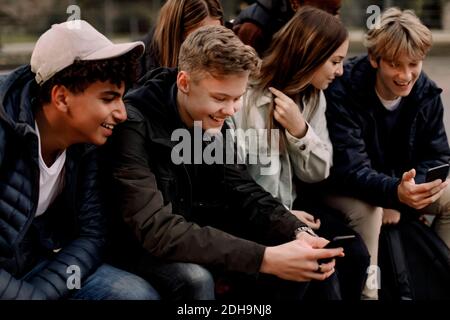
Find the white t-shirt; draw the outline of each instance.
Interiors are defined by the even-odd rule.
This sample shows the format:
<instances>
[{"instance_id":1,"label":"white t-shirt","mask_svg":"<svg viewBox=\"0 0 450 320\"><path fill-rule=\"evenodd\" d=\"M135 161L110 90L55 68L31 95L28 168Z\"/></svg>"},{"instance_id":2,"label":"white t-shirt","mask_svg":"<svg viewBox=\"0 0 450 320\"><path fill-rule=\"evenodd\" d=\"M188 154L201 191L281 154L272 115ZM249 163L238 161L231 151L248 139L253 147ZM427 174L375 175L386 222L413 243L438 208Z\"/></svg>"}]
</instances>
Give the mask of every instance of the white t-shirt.
<instances>
[{"instance_id":1,"label":"white t-shirt","mask_svg":"<svg viewBox=\"0 0 450 320\"><path fill-rule=\"evenodd\" d=\"M388 100L384 99L379 95L377 90L375 90L381 102L385 108L389 111L395 111L399 106L402 99L402 97L399 97L393 100Z\"/></svg>"},{"instance_id":2,"label":"white t-shirt","mask_svg":"<svg viewBox=\"0 0 450 320\"><path fill-rule=\"evenodd\" d=\"M38 138L39 152L39 165L40 173L39 196L38 206L36 212L36 217L42 215L48 208L59 194L61 193L64 186L64 168L66 157L66 153L65 149L57 158L56 161L52 164L50 168L46 165L43 159L41 151L41 141L38 126L35 121L35 126Z\"/></svg>"}]
</instances>

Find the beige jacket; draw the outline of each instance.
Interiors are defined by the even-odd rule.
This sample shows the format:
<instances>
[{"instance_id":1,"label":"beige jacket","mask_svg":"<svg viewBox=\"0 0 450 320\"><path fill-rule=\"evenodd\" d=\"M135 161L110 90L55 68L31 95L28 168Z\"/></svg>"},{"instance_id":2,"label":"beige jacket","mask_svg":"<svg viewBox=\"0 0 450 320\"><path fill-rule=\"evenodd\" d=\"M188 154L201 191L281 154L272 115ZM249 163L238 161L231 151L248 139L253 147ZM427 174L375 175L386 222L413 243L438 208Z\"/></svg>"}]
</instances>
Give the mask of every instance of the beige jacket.
<instances>
[{"instance_id":1,"label":"beige jacket","mask_svg":"<svg viewBox=\"0 0 450 320\"><path fill-rule=\"evenodd\" d=\"M272 100L272 94L268 91L254 101L250 101L252 93L250 88L244 97L243 108L228 121L231 128L244 130L247 136L253 137L257 134L259 140L251 139L237 139L238 150L240 155L246 155L246 161L250 173L255 181L283 203L290 210L297 195L293 181L294 175L303 182L310 183L320 182L328 177L332 163L332 145L329 137L325 115L326 101L323 92L320 93L320 99L318 108L307 121L308 128L305 137L299 139L291 135L285 130L287 145L284 151L272 153L265 161L248 161L256 155L252 154L257 152L259 156L269 154L269 144L266 136L261 137L266 126L266 122L269 116L269 107ZM310 114L311 105L305 104L303 114ZM272 144L272 151L276 148ZM266 169L270 166L270 170Z\"/></svg>"}]
</instances>

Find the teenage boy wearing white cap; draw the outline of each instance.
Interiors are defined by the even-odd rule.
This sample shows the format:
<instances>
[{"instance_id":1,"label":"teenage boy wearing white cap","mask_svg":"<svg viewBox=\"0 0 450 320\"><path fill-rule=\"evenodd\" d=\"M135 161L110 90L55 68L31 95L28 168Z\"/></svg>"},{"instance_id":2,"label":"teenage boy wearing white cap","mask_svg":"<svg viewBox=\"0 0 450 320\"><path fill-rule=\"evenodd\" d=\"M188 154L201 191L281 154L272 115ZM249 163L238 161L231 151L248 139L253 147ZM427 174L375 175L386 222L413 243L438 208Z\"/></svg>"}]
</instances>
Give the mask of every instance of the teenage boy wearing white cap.
<instances>
[{"instance_id":1,"label":"teenage boy wearing white cap","mask_svg":"<svg viewBox=\"0 0 450 320\"><path fill-rule=\"evenodd\" d=\"M102 253L105 242L105 220L97 187L96 146L104 144L116 125L124 121L127 116L122 100L126 86L132 79L135 64L144 51L144 45L140 42L114 44L85 21L77 21L54 25L39 38L32 55L31 64L19 68L0 80L0 299L158 299L159 295L149 284L139 277L102 263Z\"/></svg>"}]
</instances>

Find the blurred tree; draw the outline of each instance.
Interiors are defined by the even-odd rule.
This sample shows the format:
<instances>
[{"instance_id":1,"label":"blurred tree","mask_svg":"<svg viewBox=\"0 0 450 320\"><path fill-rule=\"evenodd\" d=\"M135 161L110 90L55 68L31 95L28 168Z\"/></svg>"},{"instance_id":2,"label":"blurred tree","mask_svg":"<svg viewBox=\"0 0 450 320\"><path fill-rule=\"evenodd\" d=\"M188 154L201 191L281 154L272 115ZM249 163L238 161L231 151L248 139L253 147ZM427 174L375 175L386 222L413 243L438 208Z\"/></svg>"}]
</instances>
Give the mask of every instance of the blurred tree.
<instances>
[{"instance_id":1,"label":"blurred tree","mask_svg":"<svg viewBox=\"0 0 450 320\"><path fill-rule=\"evenodd\" d=\"M54 0L22 0L18 1L14 0L0 0L0 15L8 18L10 23L20 25L26 22L34 19L38 16L47 14L52 8Z\"/></svg>"}]
</instances>

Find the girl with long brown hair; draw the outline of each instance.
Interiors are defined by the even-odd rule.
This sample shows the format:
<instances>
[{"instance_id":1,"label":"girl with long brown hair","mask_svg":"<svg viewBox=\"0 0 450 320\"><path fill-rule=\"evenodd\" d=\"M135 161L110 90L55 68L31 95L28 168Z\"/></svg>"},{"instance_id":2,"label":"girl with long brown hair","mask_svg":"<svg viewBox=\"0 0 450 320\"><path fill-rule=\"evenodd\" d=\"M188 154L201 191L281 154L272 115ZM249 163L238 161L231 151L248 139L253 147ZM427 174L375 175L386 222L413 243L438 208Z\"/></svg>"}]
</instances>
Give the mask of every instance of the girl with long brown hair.
<instances>
[{"instance_id":1,"label":"girl with long brown hair","mask_svg":"<svg viewBox=\"0 0 450 320\"><path fill-rule=\"evenodd\" d=\"M278 162L275 174L261 175L262 164L249 164L249 170L256 181L291 209L296 196L296 191L292 182L294 175L303 182L312 183L324 180L329 174L332 163L332 147L328 134L325 115L326 103L322 90L326 89L333 79L343 73L343 62L348 49L348 33L339 19L321 10L306 6L299 9L289 23L276 34L262 62L260 73L244 97L243 110L234 118L237 128L279 130L279 157L272 158L272 162ZM267 138L267 145L258 146L259 151L273 150L272 141Z\"/></svg>"},{"instance_id":2,"label":"girl with long brown hair","mask_svg":"<svg viewBox=\"0 0 450 320\"><path fill-rule=\"evenodd\" d=\"M299 9L294 16L274 37L268 50L263 58L260 72L245 95L243 103L243 109L234 116L232 125L245 131L245 139L240 139L236 134L240 160L245 157L249 172L256 182L278 199L300 220L318 232L320 236L330 239L337 235L356 234L352 229L337 219L317 203L304 202L306 190L301 195L299 186L306 186L296 182L311 183L320 182L329 176L333 155L325 118L326 102L323 92L335 78L343 74L343 63L349 46L348 33L338 18L324 11L312 7L304 6ZM338 275L343 299L356 300L360 298L369 261L369 256L361 238L357 234L355 240L344 248L346 257L337 263Z\"/></svg>"}]
</instances>

